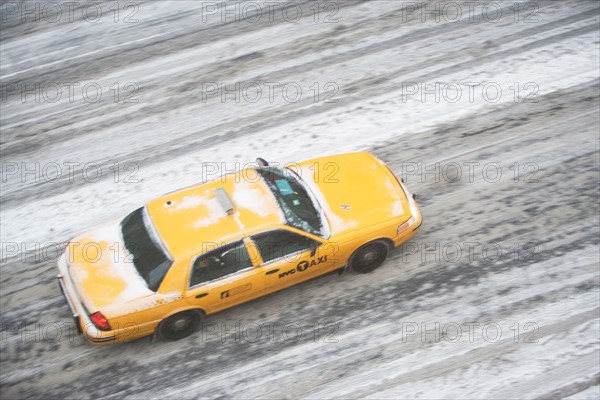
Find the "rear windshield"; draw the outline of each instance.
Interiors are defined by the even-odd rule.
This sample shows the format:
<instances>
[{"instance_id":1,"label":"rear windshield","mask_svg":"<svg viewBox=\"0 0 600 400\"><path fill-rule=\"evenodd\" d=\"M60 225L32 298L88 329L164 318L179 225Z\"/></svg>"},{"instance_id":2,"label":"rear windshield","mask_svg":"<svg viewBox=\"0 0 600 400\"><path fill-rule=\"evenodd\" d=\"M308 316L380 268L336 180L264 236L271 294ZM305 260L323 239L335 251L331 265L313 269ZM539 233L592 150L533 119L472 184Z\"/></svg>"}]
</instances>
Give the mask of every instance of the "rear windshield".
<instances>
[{"instance_id":1,"label":"rear windshield","mask_svg":"<svg viewBox=\"0 0 600 400\"><path fill-rule=\"evenodd\" d=\"M125 247L131 255L133 263L138 272L146 282L148 286L151 290L156 291L160 285L172 263L172 261L162 246L156 233L149 220L144 208L139 208L124 218L121 224L121 231Z\"/></svg>"}]
</instances>

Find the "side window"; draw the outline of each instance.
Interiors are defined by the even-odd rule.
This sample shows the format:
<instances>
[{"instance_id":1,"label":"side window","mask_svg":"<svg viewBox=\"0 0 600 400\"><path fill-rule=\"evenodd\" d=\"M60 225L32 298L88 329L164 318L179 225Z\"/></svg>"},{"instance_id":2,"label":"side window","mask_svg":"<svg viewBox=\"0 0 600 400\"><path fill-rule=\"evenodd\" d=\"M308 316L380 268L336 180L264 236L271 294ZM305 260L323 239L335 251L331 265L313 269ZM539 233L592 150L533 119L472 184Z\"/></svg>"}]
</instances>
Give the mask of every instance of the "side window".
<instances>
[{"instance_id":1,"label":"side window","mask_svg":"<svg viewBox=\"0 0 600 400\"><path fill-rule=\"evenodd\" d=\"M209 281L223 277L247 268L252 267L252 263L248 254L245 244L241 241L237 241L217 248L199 256L193 263L192 271L190 281L190 287L194 286L200 283Z\"/></svg>"},{"instance_id":2,"label":"side window","mask_svg":"<svg viewBox=\"0 0 600 400\"><path fill-rule=\"evenodd\" d=\"M308 237L285 230L275 230L258 234L251 237L256 244L259 250L264 263L278 259L294 253L316 248L320 243Z\"/></svg>"}]
</instances>

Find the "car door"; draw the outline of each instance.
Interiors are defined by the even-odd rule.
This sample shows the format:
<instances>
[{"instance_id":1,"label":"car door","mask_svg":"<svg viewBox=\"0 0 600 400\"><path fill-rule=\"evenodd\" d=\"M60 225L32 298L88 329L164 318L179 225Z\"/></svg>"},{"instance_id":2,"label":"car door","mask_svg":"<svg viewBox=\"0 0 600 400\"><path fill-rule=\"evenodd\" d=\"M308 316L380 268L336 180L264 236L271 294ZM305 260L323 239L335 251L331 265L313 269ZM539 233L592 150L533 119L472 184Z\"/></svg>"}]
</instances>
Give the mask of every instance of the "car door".
<instances>
[{"instance_id":1,"label":"car door","mask_svg":"<svg viewBox=\"0 0 600 400\"><path fill-rule=\"evenodd\" d=\"M278 229L251 235L252 242L256 245L262 261L261 267L264 278L264 292L269 293L287 287L330 271L335 268L335 263L331 256L333 247L325 245L320 241L298 232L286 229Z\"/></svg>"},{"instance_id":2,"label":"car door","mask_svg":"<svg viewBox=\"0 0 600 400\"><path fill-rule=\"evenodd\" d=\"M208 251L192 259L189 283L187 294L188 301L211 313L243 303L261 295L264 288L264 280L259 269L254 267L245 241L239 240Z\"/></svg>"}]
</instances>

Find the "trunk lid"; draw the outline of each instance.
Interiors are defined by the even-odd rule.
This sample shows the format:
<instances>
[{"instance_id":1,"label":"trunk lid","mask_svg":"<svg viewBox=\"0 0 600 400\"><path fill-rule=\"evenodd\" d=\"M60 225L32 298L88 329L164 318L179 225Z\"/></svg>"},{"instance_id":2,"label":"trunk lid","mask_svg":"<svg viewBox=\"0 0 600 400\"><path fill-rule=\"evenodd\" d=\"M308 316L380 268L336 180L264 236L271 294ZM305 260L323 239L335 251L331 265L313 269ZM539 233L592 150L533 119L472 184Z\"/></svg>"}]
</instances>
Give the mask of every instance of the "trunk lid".
<instances>
[{"instance_id":1,"label":"trunk lid","mask_svg":"<svg viewBox=\"0 0 600 400\"><path fill-rule=\"evenodd\" d=\"M152 294L146 283L136 270L131 255L124 247L120 232L119 221L115 221L99 228L87 234L73 239L68 246L68 258L69 272L81 300L87 309L91 313L109 306L121 304Z\"/></svg>"}]
</instances>

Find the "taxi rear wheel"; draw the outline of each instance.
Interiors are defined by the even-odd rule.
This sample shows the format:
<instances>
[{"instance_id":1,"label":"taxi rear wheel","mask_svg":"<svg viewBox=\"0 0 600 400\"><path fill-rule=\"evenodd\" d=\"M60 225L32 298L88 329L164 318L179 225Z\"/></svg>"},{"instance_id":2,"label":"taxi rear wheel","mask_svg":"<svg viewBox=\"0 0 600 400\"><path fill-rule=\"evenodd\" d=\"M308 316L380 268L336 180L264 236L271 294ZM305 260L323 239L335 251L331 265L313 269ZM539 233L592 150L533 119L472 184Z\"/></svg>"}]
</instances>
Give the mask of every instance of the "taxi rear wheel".
<instances>
[{"instance_id":1,"label":"taxi rear wheel","mask_svg":"<svg viewBox=\"0 0 600 400\"><path fill-rule=\"evenodd\" d=\"M391 247L383 240L377 240L363 245L354 252L349 261L349 265L352 270L359 273L366 273L371 272L380 266L384 262L388 255Z\"/></svg>"},{"instance_id":2,"label":"taxi rear wheel","mask_svg":"<svg viewBox=\"0 0 600 400\"><path fill-rule=\"evenodd\" d=\"M171 316L161 322L158 328L158 334L162 339L169 340L177 340L188 336L196 331L201 321L201 314L192 310L188 310Z\"/></svg>"}]
</instances>

